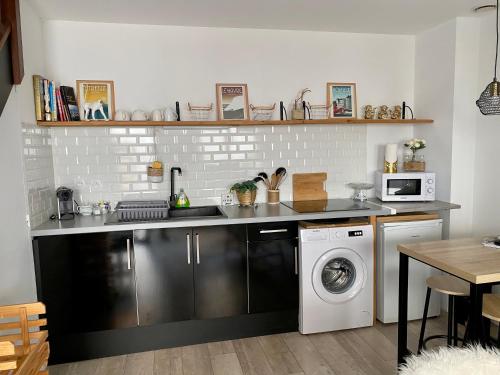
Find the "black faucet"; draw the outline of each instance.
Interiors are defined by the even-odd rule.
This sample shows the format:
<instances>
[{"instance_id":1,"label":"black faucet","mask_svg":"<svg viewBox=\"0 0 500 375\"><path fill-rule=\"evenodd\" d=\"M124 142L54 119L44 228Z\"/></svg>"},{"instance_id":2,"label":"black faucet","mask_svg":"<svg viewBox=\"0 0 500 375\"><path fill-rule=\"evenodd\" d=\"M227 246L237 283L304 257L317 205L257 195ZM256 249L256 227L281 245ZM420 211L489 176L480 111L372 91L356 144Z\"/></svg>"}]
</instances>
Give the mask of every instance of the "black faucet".
<instances>
[{"instance_id":1,"label":"black faucet","mask_svg":"<svg viewBox=\"0 0 500 375\"><path fill-rule=\"evenodd\" d=\"M175 182L174 184L175 178L175 171L178 171L179 176L182 176L182 171L180 167L172 167L170 171L171 186L171 190L170 201L171 205L175 206L177 196L175 193Z\"/></svg>"}]
</instances>

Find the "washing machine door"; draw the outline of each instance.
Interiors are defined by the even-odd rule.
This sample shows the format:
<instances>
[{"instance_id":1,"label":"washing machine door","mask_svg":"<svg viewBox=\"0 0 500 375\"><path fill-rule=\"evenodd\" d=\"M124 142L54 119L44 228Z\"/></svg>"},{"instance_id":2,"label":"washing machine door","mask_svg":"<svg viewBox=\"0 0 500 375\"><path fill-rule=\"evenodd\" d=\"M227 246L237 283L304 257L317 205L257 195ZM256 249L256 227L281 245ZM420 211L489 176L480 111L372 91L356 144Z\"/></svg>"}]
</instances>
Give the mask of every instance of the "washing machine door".
<instances>
[{"instance_id":1,"label":"washing machine door","mask_svg":"<svg viewBox=\"0 0 500 375\"><path fill-rule=\"evenodd\" d=\"M324 253L317 261L313 269L312 276L312 285L317 295L326 302L334 304L337 303L343 303L352 299L363 289L367 278L367 268L365 263L355 250L344 248L334 248Z\"/></svg>"}]
</instances>

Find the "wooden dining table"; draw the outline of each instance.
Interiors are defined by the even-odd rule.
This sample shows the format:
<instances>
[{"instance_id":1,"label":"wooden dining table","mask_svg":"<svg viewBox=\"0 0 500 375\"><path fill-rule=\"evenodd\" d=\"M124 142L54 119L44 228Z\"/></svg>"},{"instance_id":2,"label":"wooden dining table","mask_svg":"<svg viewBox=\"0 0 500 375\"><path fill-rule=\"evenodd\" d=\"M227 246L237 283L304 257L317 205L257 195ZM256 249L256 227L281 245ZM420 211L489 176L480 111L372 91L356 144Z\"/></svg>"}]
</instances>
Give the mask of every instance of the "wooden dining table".
<instances>
[{"instance_id":1,"label":"wooden dining table","mask_svg":"<svg viewBox=\"0 0 500 375\"><path fill-rule=\"evenodd\" d=\"M468 337L471 342L483 342L483 336L481 332L483 294L491 292L492 285L500 283L500 249L482 246L480 238L468 238L406 244L400 244L396 247L400 253L398 311L398 365L405 362L405 357L412 353L407 348L408 281L409 257L464 280L470 284L470 308L468 326Z\"/></svg>"}]
</instances>

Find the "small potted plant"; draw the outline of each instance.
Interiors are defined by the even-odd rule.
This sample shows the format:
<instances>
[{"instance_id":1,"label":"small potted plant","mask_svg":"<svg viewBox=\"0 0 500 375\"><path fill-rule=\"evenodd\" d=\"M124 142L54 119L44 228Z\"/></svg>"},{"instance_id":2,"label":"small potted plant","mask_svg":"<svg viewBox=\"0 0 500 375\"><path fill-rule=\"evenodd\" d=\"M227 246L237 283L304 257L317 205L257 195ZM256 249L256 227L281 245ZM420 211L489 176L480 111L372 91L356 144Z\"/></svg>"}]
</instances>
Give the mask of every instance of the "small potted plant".
<instances>
[{"instance_id":1,"label":"small potted plant","mask_svg":"<svg viewBox=\"0 0 500 375\"><path fill-rule=\"evenodd\" d=\"M241 206L250 206L254 204L256 197L257 187L256 182L252 180L247 180L249 181L245 181L235 184L231 187L231 191L236 193L239 202Z\"/></svg>"},{"instance_id":2,"label":"small potted plant","mask_svg":"<svg viewBox=\"0 0 500 375\"><path fill-rule=\"evenodd\" d=\"M414 138L405 142L404 146L411 151L409 154L405 155L404 166L405 171L414 171L421 172L425 171L425 163L423 155L417 155L417 152L422 149L426 148L426 143L425 139Z\"/></svg>"}]
</instances>

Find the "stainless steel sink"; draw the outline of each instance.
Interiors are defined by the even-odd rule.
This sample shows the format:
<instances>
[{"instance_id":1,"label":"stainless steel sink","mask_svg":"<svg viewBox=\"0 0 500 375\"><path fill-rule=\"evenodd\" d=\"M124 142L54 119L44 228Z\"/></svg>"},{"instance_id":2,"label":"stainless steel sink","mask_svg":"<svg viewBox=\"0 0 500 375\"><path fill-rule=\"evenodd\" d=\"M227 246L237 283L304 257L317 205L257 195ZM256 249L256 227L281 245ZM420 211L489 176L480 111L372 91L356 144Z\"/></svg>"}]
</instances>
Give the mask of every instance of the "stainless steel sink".
<instances>
[{"instance_id":1,"label":"stainless steel sink","mask_svg":"<svg viewBox=\"0 0 500 375\"><path fill-rule=\"evenodd\" d=\"M225 216L218 206L198 206L200 207L178 208L169 208L169 219L192 218L210 218L223 217Z\"/></svg>"}]
</instances>

